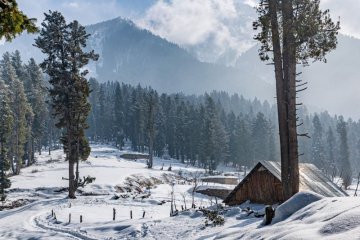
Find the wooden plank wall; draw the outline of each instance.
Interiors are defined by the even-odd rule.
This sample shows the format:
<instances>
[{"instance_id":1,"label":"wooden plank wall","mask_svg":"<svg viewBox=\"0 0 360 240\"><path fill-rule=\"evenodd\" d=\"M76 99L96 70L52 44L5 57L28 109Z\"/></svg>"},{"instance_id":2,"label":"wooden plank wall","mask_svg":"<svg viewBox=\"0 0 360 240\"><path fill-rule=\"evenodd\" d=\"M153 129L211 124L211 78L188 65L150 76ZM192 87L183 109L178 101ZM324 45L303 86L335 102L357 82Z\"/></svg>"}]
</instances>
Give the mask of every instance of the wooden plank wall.
<instances>
[{"instance_id":1,"label":"wooden plank wall","mask_svg":"<svg viewBox=\"0 0 360 240\"><path fill-rule=\"evenodd\" d=\"M270 204L281 202L284 200L282 192L282 186L280 181L276 178L267 170L263 168L259 168L259 169L249 176L248 178L238 190L231 201L229 201L229 205L233 205L240 204L248 200L255 203Z\"/></svg>"}]
</instances>

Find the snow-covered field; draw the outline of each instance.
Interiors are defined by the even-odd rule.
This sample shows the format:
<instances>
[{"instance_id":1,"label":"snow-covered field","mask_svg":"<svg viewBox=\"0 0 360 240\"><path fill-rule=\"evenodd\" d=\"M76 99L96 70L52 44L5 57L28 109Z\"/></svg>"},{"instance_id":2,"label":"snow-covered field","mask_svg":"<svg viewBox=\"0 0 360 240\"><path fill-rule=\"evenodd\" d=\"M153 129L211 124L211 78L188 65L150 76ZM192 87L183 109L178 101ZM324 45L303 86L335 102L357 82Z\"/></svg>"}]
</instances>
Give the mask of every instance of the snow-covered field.
<instances>
[{"instance_id":1,"label":"snow-covered field","mask_svg":"<svg viewBox=\"0 0 360 240\"><path fill-rule=\"evenodd\" d=\"M202 212L194 210L181 211L182 207L191 207L193 184L178 175L180 170L182 177L198 176L203 170L171 160L155 159L154 170L148 170L144 161L130 161L119 158L123 152L109 146L93 145L91 155L88 161L81 164L80 172L82 176L90 175L96 177L96 181L83 189L82 194L78 193L78 198L71 200L66 198L66 192L61 190L68 185L61 177L67 177L67 165L61 150L54 151L50 156L45 153L39 157L36 165L23 169L21 175L12 177L12 186L8 195L8 201L23 199L30 202L22 207L0 212L0 239L163 239L328 239L360 239L360 197L336 198L319 198L313 203L312 193L302 193L289 200L285 213L277 215L277 223L267 226L262 226L262 219L242 211L247 207L262 213L263 205L244 204L238 207L226 208L222 211L226 223L222 226L205 226L205 217ZM215 199L199 194L195 194L195 204L199 207L209 207L215 203ZM175 201L179 214L174 217L169 217L172 182L174 186ZM230 188L219 184L204 183L201 187ZM305 203L307 198L309 204L300 208L298 203ZM125 189L131 189L132 193L120 192ZM113 222L113 208L116 212L116 218ZM173 171L166 171L171 164ZM71 213L71 223L68 222ZM164 170L159 169L164 165ZM82 215L82 223L79 222Z\"/></svg>"}]
</instances>

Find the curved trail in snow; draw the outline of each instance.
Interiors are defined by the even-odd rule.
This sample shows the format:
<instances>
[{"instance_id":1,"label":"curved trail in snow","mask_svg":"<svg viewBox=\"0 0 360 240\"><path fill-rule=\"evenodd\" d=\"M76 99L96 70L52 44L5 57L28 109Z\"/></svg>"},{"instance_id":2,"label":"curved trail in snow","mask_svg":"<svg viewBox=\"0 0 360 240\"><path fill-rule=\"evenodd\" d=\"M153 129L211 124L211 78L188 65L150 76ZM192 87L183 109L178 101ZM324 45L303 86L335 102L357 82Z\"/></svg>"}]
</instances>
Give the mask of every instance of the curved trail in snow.
<instances>
[{"instance_id":1,"label":"curved trail in snow","mask_svg":"<svg viewBox=\"0 0 360 240\"><path fill-rule=\"evenodd\" d=\"M41 221L40 216L33 218L33 224L37 227L42 229L46 231L50 231L66 235L75 239L86 240L97 240L100 238L91 237L83 234L83 233L69 229L51 226Z\"/></svg>"},{"instance_id":2,"label":"curved trail in snow","mask_svg":"<svg viewBox=\"0 0 360 240\"><path fill-rule=\"evenodd\" d=\"M87 240L100 239L98 238L94 238L73 230L54 227L50 226L42 221L41 220L41 215L43 215L50 211L50 209L68 201L66 198L56 198L54 199L50 199L37 201L16 209L0 212L0 227L1 225L0 239L76 239Z\"/></svg>"}]
</instances>

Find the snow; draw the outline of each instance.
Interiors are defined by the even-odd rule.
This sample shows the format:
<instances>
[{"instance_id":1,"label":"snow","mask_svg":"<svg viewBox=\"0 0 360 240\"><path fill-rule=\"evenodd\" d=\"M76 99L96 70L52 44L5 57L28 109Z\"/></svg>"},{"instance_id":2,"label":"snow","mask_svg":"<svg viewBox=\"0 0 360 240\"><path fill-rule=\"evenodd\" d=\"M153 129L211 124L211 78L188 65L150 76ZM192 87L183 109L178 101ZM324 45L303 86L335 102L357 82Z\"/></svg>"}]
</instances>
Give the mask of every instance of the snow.
<instances>
[{"instance_id":1,"label":"snow","mask_svg":"<svg viewBox=\"0 0 360 240\"><path fill-rule=\"evenodd\" d=\"M66 199L66 192L58 191L67 186L67 181L61 179L67 176L67 163L61 150L53 151L50 157L47 153L37 156L38 160L36 165L23 169L20 175L11 177L12 186L8 194L8 201L23 199L30 200L26 206L0 212L0 239L167 239L360 239L360 197L339 197L333 198L323 197L311 192L301 192L277 208L274 221L271 225L263 226L263 217L254 217L264 212L264 205L247 202L239 206L220 208L220 214L225 220L224 226L205 226L205 217L201 211L193 209L181 211L186 202L187 209L191 206L193 183L187 180L194 176L199 176L205 172L201 169L183 164L175 160L166 160L155 158L154 169L147 169L145 160L129 161L119 157L127 151L120 151L113 147L101 145L92 145L92 152L88 162L81 163L80 170L81 175L90 175L96 177L96 181L82 190L84 195L79 194L77 199ZM195 202L198 207L209 207L209 209L217 209L210 197L195 193ZM174 188L175 204L179 212L177 216L170 217L171 182L175 182ZM208 183L200 183L199 188L213 188L222 189L232 187L228 185ZM131 192L120 192L124 187L130 187ZM112 220L114 208L116 212L116 221ZM166 170L171 163L173 171ZM80 224L80 214L84 220ZM164 163L164 170L159 170ZM54 211L56 218L50 214ZM129 217L132 210L133 219ZM69 213L72 219L69 224Z\"/></svg>"},{"instance_id":2,"label":"snow","mask_svg":"<svg viewBox=\"0 0 360 240\"><path fill-rule=\"evenodd\" d=\"M314 202L319 200L323 198L321 195L311 192L300 192L292 197L288 200L282 204L276 209L275 216L272 222L272 223L276 223L284 220L290 216L297 211Z\"/></svg>"}]
</instances>

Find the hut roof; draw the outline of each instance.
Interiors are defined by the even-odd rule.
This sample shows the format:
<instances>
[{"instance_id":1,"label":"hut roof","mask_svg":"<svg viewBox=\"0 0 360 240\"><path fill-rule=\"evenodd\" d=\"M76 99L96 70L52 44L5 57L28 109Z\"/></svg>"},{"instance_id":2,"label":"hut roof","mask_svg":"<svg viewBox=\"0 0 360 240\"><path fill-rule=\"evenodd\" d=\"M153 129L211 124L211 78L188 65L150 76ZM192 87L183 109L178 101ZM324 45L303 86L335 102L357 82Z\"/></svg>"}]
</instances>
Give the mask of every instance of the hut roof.
<instances>
[{"instance_id":1,"label":"hut roof","mask_svg":"<svg viewBox=\"0 0 360 240\"><path fill-rule=\"evenodd\" d=\"M315 165L307 163L299 163L300 183L300 191L312 191L316 193L320 194L326 197L337 197L348 196L348 194L341 189L321 172ZM235 188L227 197L224 201L225 203L229 201L232 197L243 184L247 182L248 177L260 168L262 167L268 170L275 177L281 182L281 167L280 162L268 161L260 161L249 173Z\"/></svg>"}]
</instances>

